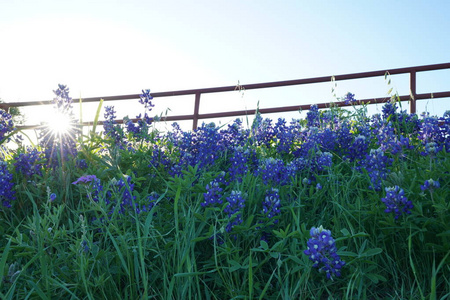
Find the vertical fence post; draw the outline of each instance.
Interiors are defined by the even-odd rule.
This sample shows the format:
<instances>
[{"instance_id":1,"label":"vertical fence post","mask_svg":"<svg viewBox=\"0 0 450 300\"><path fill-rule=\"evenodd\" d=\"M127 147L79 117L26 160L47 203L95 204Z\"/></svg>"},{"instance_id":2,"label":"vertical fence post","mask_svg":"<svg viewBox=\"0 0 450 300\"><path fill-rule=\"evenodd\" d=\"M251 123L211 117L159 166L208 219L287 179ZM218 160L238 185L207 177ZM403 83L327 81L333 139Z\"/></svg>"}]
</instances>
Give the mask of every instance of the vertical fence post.
<instances>
[{"instance_id":1,"label":"vertical fence post","mask_svg":"<svg viewBox=\"0 0 450 300\"><path fill-rule=\"evenodd\" d=\"M197 129L198 125L199 108L200 104L200 98L201 94L200 92L196 92L195 95L194 113L193 120L193 125L192 130L193 130Z\"/></svg>"},{"instance_id":2,"label":"vertical fence post","mask_svg":"<svg viewBox=\"0 0 450 300\"><path fill-rule=\"evenodd\" d=\"M410 114L416 113L416 94L417 96L416 87L416 70L411 70L410 73Z\"/></svg>"}]
</instances>

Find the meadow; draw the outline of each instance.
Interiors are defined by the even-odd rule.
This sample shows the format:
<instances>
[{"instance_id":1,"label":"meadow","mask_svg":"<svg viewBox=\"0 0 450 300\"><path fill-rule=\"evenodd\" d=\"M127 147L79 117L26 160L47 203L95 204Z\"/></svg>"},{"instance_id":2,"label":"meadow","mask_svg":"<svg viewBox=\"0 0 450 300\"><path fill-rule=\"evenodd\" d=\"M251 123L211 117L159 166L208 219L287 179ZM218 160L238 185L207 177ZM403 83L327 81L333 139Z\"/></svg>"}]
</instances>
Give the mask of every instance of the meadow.
<instances>
[{"instance_id":1,"label":"meadow","mask_svg":"<svg viewBox=\"0 0 450 300\"><path fill-rule=\"evenodd\" d=\"M386 100L381 113L369 116L365 106L319 110L313 105L304 119L288 121L283 119L271 120L259 114L247 129L239 119L222 127L206 123L193 131L184 131L175 123L169 132L160 132L153 126L151 93L145 89L141 96L142 114L135 124L126 117L123 125L117 124L115 107L99 105L96 121L87 134L83 134L72 111L72 102L67 86L59 85L55 91L54 118L61 116L69 122L65 131L47 127L39 130L39 142L30 146L21 141L27 137L15 129L12 116L3 110L0 128L1 151L0 172L0 298L7 299L449 299L450 293L450 111L438 116L408 114L394 96ZM97 122L102 110L106 119L102 127ZM355 96L349 93L342 98L352 104ZM7 147L6 142L18 144L14 149Z\"/></svg>"}]
</instances>

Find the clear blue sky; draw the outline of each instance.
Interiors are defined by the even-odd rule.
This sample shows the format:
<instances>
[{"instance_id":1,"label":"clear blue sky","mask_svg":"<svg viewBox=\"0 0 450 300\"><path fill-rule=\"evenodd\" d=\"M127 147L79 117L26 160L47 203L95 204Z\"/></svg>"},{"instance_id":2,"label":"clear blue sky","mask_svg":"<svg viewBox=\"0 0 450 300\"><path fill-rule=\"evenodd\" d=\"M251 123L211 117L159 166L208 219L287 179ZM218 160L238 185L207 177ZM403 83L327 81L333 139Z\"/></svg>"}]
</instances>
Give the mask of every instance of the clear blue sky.
<instances>
[{"instance_id":1,"label":"clear blue sky","mask_svg":"<svg viewBox=\"0 0 450 300\"><path fill-rule=\"evenodd\" d=\"M66 1L0 0L0 98L8 102L52 99L57 83L68 84L73 98L81 97L135 94L148 87L154 92L264 82L322 76L450 62L450 1L383 1L211 1L156 1L150 0ZM259 102L260 107L279 106L329 101L332 83L309 88L276 90L248 91L241 95L219 95L214 101L211 94L202 98L202 111L252 109ZM342 96L348 91L354 92L357 98L385 96L389 88L383 80L338 84L337 96ZM450 90L450 70L418 76L418 92ZM192 113L192 101L185 98L182 104L171 101L156 100L155 114L169 107L174 115ZM440 115L450 107L450 99L423 102L417 109ZM407 92L408 77L393 77L392 86L402 94ZM133 118L139 111L139 105L133 106L137 111L118 103L108 103L117 105L119 118L128 113ZM49 117L45 112L36 114L34 109L28 119ZM84 118L89 119L90 113L85 111ZM94 107L85 106L92 113Z\"/></svg>"}]
</instances>

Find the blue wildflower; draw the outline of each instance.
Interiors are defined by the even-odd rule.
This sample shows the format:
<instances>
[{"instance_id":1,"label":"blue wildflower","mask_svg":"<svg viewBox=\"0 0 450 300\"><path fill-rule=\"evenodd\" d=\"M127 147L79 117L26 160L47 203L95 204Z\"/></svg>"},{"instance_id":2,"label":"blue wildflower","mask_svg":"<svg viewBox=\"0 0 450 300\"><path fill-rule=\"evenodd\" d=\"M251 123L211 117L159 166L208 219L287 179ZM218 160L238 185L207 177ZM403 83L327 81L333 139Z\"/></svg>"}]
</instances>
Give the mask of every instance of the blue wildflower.
<instances>
[{"instance_id":1,"label":"blue wildflower","mask_svg":"<svg viewBox=\"0 0 450 300\"><path fill-rule=\"evenodd\" d=\"M347 103L347 105L351 103L356 102L355 96L356 95L349 92L343 97L344 102L345 102L346 105Z\"/></svg>"},{"instance_id":2,"label":"blue wildflower","mask_svg":"<svg viewBox=\"0 0 450 300\"><path fill-rule=\"evenodd\" d=\"M227 232L231 232L234 226L243 223L242 215L242 211L245 206L245 200L241 192L239 191L232 191L229 197L226 198L227 202L227 205L224 210L230 220L226 226L226 230Z\"/></svg>"},{"instance_id":3,"label":"blue wildflower","mask_svg":"<svg viewBox=\"0 0 450 300\"><path fill-rule=\"evenodd\" d=\"M278 189L271 188L270 190L266 191L265 197L262 205L263 207L261 212L265 217L269 219L273 219L275 224L277 224L279 219L275 219L281 214L280 207L281 207L280 198L278 191Z\"/></svg>"},{"instance_id":4,"label":"blue wildflower","mask_svg":"<svg viewBox=\"0 0 450 300\"><path fill-rule=\"evenodd\" d=\"M388 167L392 162L393 160L384 155L384 150L380 149L371 149L370 153L366 155L366 158L361 161L361 166L355 168L361 171L362 167L366 169L369 175L371 183L369 186L369 188L377 191L381 189L382 180L386 179L387 175L389 171Z\"/></svg>"},{"instance_id":5,"label":"blue wildflower","mask_svg":"<svg viewBox=\"0 0 450 300\"><path fill-rule=\"evenodd\" d=\"M119 146L119 147L122 146L124 135L122 130L119 125L116 124L116 114L115 116L116 111L114 110L114 106L105 106L105 111L104 115L105 121L103 122L104 134L104 135L108 136L114 140Z\"/></svg>"},{"instance_id":6,"label":"blue wildflower","mask_svg":"<svg viewBox=\"0 0 450 300\"><path fill-rule=\"evenodd\" d=\"M43 163L40 156L43 153L34 148L28 147L25 153L21 153L15 158L15 162L14 164L16 172L21 173L25 178L29 179L35 175L42 176Z\"/></svg>"},{"instance_id":7,"label":"blue wildflower","mask_svg":"<svg viewBox=\"0 0 450 300\"><path fill-rule=\"evenodd\" d=\"M2 109L0 109L0 142L10 133L15 129L11 114Z\"/></svg>"},{"instance_id":8,"label":"blue wildflower","mask_svg":"<svg viewBox=\"0 0 450 300\"><path fill-rule=\"evenodd\" d=\"M320 114L318 108L319 107L315 104L314 104L312 105L311 105L310 109L307 113L307 118L306 116L307 122L307 126L310 127L319 127L320 123Z\"/></svg>"},{"instance_id":9,"label":"blue wildflower","mask_svg":"<svg viewBox=\"0 0 450 300\"><path fill-rule=\"evenodd\" d=\"M238 147L234 148L234 153L231 155L230 160L231 165L230 166L228 170L228 172L230 176L230 181L238 180L236 181L241 182L243 177L247 172L248 170L248 163L247 165L248 157L248 151L243 151L245 150L241 147Z\"/></svg>"},{"instance_id":10,"label":"blue wildflower","mask_svg":"<svg viewBox=\"0 0 450 300\"><path fill-rule=\"evenodd\" d=\"M216 180L214 180L205 186L207 191L208 192L204 193L203 192L204 200L201 204L202 207L212 206L216 206L222 204L223 201L221 200L222 194L223 189L219 186L219 182Z\"/></svg>"},{"instance_id":11,"label":"blue wildflower","mask_svg":"<svg viewBox=\"0 0 450 300\"><path fill-rule=\"evenodd\" d=\"M13 176L9 171L7 167L7 163L4 161L0 161L0 202L1 200L3 206L8 208L12 207L10 201L15 200L15 191L13 191L14 185L13 180Z\"/></svg>"},{"instance_id":12,"label":"blue wildflower","mask_svg":"<svg viewBox=\"0 0 450 300\"><path fill-rule=\"evenodd\" d=\"M307 250L304 250L304 254L308 255L309 259L313 262L313 267L319 269L319 272L325 272L328 279L334 280L333 279L334 276L339 277L341 276L341 268L345 265L345 261L341 260L339 255L337 253L337 249L333 238L330 230L325 230L321 225L319 228L313 227L311 228L310 233L311 238L307 241Z\"/></svg>"},{"instance_id":13,"label":"blue wildflower","mask_svg":"<svg viewBox=\"0 0 450 300\"><path fill-rule=\"evenodd\" d=\"M428 190L433 191L435 189L440 188L440 182L432 179L428 179L430 180L425 180L424 184L420 186L421 190L423 191Z\"/></svg>"},{"instance_id":14,"label":"blue wildflower","mask_svg":"<svg viewBox=\"0 0 450 300\"><path fill-rule=\"evenodd\" d=\"M75 185L76 185L80 183L87 183L97 180L97 177L94 175L84 175L86 176L82 176L75 181L71 183Z\"/></svg>"},{"instance_id":15,"label":"blue wildflower","mask_svg":"<svg viewBox=\"0 0 450 300\"><path fill-rule=\"evenodd\" d=\"M411 214L410 210L414 207L411 201L409 201L404 195L404 191L398 185L393 187L389 187L385 188L386 193L386 197L380 200L385 204L387 208L385 211L387 213L394 213L396 220L403 214L401 213Z\"/></svg>"}]
</instances>

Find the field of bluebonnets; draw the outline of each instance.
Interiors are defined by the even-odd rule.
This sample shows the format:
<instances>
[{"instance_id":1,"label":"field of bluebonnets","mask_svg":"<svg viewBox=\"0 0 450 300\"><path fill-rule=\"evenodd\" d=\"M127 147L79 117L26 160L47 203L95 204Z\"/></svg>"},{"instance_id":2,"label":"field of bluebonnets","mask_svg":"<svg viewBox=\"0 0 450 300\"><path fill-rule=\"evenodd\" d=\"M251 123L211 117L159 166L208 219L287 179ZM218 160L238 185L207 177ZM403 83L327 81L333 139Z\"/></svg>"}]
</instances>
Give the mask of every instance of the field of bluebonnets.
<instances>
[{"instance_id":1,"label":"field of bluebonnets","mask_svg":"<svg viewBox=\"0 0 450 300\"><path fill-rule=\"evenodd\" d=\"M31 147L23 145L9 113L2 111L1 127L0 204L0 298L5 299L371 299L450 299L450 112L445 112L442 117L408 114L401 110L395 96L387 100L380 113L369 117L364 106L350 110L333 107L320 111L313 105L306 118L292 121L264 119L259 113L247 130L239 120L220 128L212 124L204 124L195 131L183 131L175 124L170 132L159 132L152 124L150 91L144 90L140 100L143 114L136 124L125 118L124 125L115 124L116 112L112 106L105 106L103 131L96 123L87 134L82 134L72 111L72 103L67 86L60 85L55 92L55 114L63 114L74 125L65 133L53 132L50 127L40 129L39 142ZM13 151L5 146L7 140L19 144ZM349 93L342 100L352 102L355 96Z\"/></svg>"}]
</instances>

